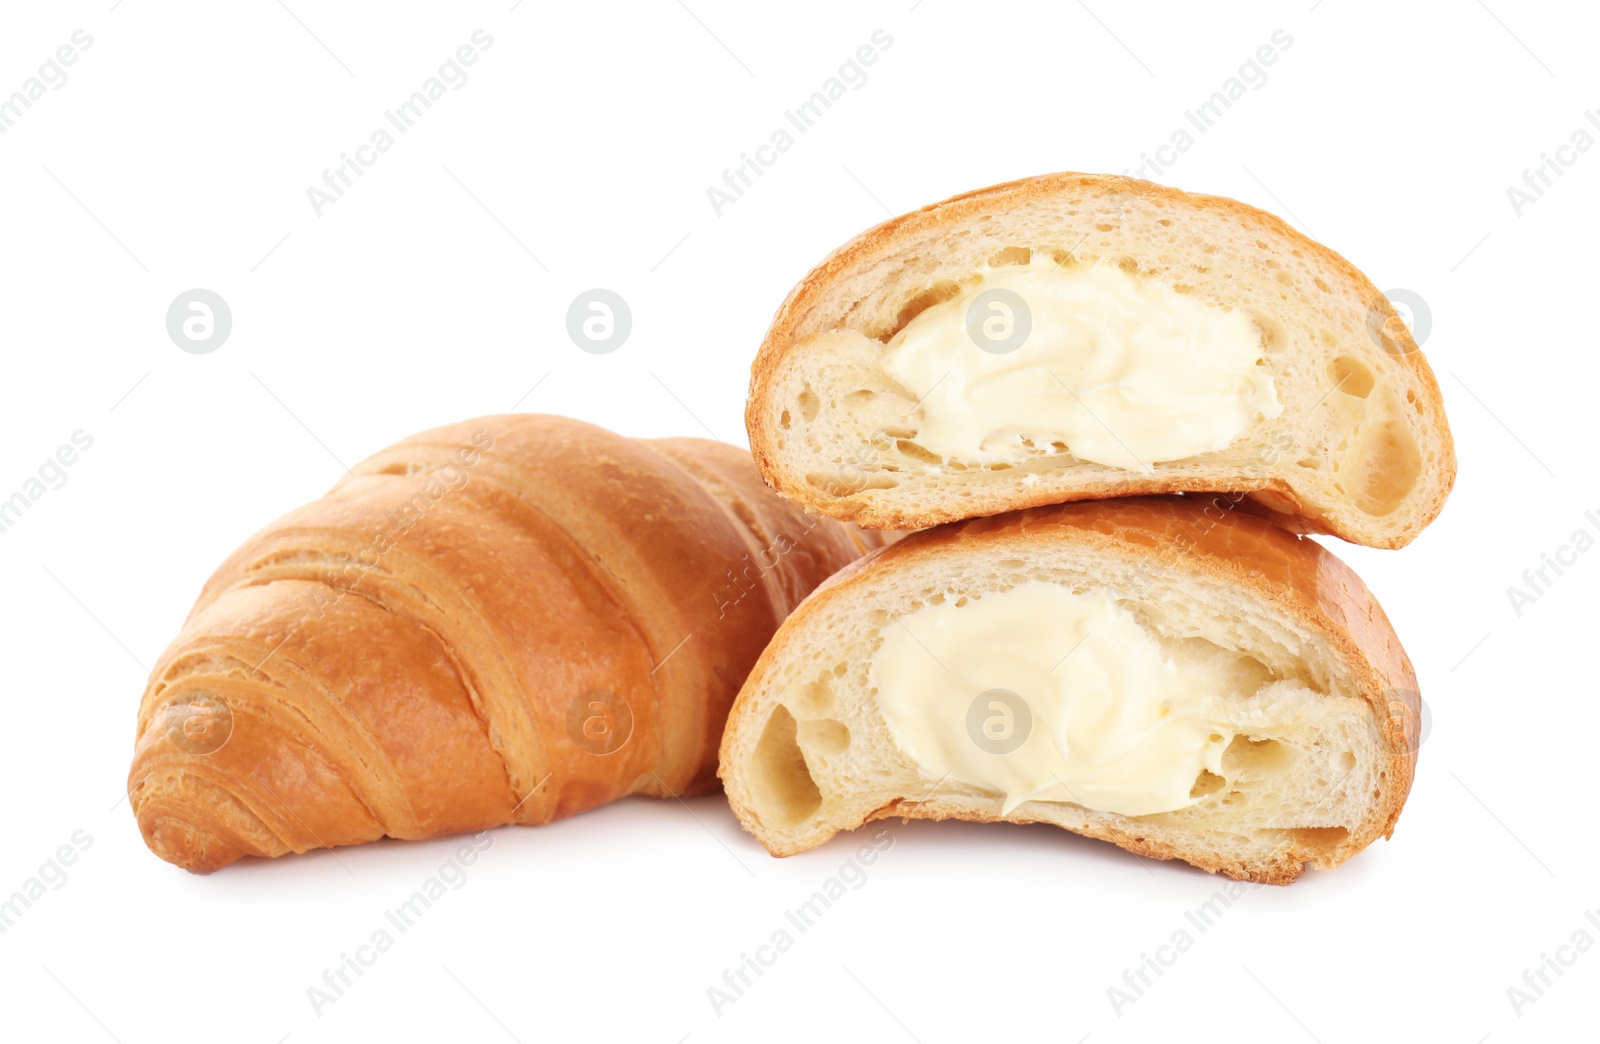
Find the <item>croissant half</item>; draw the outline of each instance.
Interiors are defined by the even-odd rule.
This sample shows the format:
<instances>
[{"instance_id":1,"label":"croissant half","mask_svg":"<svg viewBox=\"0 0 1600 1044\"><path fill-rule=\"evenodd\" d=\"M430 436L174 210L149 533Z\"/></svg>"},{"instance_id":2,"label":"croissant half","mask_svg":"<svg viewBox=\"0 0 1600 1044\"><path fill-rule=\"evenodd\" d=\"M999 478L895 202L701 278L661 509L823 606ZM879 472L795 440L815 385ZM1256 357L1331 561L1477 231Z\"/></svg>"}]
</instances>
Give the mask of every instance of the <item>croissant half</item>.
<instances>
[{"instance_id":1,"label":"croissant half","mask_svg":"<svg viewBox=\"0 0 1600 1044\"><path fill-rule=\"evenodd\" d=\"M1418 344L1387 297L1344 258L1255 207L1123 177L1062 172L974 191L884 222L840 247L803 279L780 308L754 362L746 417L755 459L773 488L828 515L874 528L911 529L1065 501L1187 491L1237 492L1284 526L1384 548L1405 546L1441 512L1455 477L1455 451L1438 384Z\"/></svg>"},{"instance_id":2,"label":"croissant half","mask_svg":"<svg viewBox=\"0 0 1600 1044\"><path fill-rule=\"evenodd\" d=\"M1051 824L1157 859L1179 859L1238 879L1286 885L1311 867L1330 870L1393 830L1412 782L1422 735L1422 704L1413 667L1378 603L1354 572L1318 544L1241 510L1223 495L1084 501L965 521L917 533L840 571L784 623L752 671L732 711L722 746L721 777L741 823L777 856L801 852L872 820L892 817Z\"/></svg>"},{"instance_id":3,"label":"croissant half","mask_svg":"<svg viewBox=\"0 0 1600 1044\"><path fill-rule=\"evenodd\" d=\"M513 415L478 419L416 435L366 459L323 498L291 513L250 538L208 581L182 630L155 666L141 704L128 791L145 842L161 858L198 873L216 870L244 856L269 856L393 837L417 839L508 824L543 824L635 793L669 797L714 789L717 747L730 702L778 625L814 586L885 538L796 511L763 486L745 450L699 439L636 440L555 416Z\"/></svg>"}]
</instances>

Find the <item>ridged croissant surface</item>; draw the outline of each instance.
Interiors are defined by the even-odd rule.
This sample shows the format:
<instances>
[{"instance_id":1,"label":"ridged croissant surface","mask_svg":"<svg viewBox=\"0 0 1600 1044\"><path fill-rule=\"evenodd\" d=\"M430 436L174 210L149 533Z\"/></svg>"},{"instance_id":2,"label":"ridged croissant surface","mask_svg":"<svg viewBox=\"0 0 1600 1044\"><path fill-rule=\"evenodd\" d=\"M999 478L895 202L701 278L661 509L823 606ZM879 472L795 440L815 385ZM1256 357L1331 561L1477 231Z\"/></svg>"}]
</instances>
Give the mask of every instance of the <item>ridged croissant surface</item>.
<instances>
[{"instance_id":1,"label":"ridged croissant surface","mask_svg":"<svg viewBox=\"0 0 1600 1044\"><path fill-rule=\"evenodd\" d=\"M667 797L713 789L718 744L730 703L777 626L812 588L883 538L798 512L763 487L745 450L699 439L634 440L558 416L513 415L484 418L415 435L365 460L321 499L295 511L250 538L208 581L181 632L157 663L141 703L129 791L143 837L159 857L193 871L213 871L243 856L274 856L389 837L416 839L510 824L542 824L636 793Z\"/></svg>"}]
</instances>

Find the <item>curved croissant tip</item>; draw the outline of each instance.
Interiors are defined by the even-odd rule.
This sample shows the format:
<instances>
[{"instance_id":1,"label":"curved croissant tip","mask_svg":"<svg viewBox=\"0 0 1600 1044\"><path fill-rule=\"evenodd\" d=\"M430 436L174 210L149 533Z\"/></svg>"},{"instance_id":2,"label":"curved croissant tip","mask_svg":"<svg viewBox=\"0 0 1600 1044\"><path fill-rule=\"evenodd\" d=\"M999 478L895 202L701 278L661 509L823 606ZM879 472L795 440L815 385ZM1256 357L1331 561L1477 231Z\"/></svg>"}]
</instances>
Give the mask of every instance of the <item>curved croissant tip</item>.
<instances>
[{"instance_id":1,"label":"curved croissant tip","mask_svg":"<svg viewBox=\"0 0 1600 1044\"><path fill-rule=\"evenodd\" d=\"M219 790L225 798L230 790L205 773L196 774L195 768L226 748L234 737L235 721L232 708L226 698L208 689L186 690L157 708L140 736L128 782L130 803L146 845L161 859L195 873L211 873L252 852L249 842L227 817L215 815L216 807L196 799L196 794Z\"/></svg>"},{"instance_id":2,"label":"curved croissant tip","mask_svg":"<svg viewBox=\"0 0 1600 1044\"><path fill-rule=\"evenodd\" d=\"M207 874L216 869L220 869L240 857L240 852L231 845L218 844L218 840L193 824L163 816L148 828L140 821L145 845L173 866L180 866L194 874Z\"/></svg>"},{"instance_id":3,"label":"curved croissant tip","mask_svg":"<svg viewBox=\"0 0 1600 1044\"><path fill-rule=\"evenodd\" d=\"M152 810L137 810L137 816L141 832L147 845L153 853L165 861L194 873L207 874L233 863L245 853L204 828L177 816Z\"/></svg>"}]
</instances>

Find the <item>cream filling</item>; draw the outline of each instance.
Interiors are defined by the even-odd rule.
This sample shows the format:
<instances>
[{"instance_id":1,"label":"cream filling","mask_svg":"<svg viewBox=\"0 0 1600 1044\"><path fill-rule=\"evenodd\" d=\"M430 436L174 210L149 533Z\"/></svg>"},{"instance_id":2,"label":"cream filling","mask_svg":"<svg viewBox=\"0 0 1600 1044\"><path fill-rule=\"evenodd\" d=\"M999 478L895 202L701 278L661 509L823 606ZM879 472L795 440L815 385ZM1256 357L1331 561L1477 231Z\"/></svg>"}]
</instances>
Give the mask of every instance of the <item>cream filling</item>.
<instances>
[{"instance_id":1,"label":"cream filling","mask_svg":"<svg viewBox=\"0 0 1600 1044\"><path fill-rule=\"evenodd\" d=\"M1079 594L1043 581L1026 581L1009 590L925 606L887 626L869 668L878 704L898 748L929 774L1004 795L1003 815L1027 800L1066 801L1094 810L1136 816L1173 811L1196 803L1191 793L1203 769L1222 776L1222 755L1239 730L1227 724L1222 701L1239 693L1223 658L1186 658L1182 665L1169 656L1156 636L1104 592Z\"/></svg>"},{"instance_id":2,"label":"cream filling","mask_svg":"<svg viewBox=\"0 0 1600 1044\"><path fill-rule=\"evenodd\" d=\"M1283 411L1272 381L1261 364L1261 331L1245 313L1202 302L1153 279L1135 277L1115 266L1061 267L1045 257L1027 264L985 268L978 283L920 313L888 343L880 360L885 371L921 401L916 443L945 458L987 464L1020 461L1041 452L1067 452L1082 460L1133 470L1223 449L1261 418L1272 419Z\"/></svg>"}]
</instances>

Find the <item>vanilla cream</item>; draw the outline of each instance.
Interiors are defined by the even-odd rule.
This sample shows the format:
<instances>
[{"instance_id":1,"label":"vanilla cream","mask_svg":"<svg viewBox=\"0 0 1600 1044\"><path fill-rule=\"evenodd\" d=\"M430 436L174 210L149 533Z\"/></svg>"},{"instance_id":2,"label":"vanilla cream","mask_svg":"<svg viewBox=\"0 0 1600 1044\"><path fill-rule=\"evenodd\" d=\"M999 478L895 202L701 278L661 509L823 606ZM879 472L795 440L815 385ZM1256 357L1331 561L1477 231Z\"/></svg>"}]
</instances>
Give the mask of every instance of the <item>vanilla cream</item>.
<instances>
[{"instance_id":1,"label":"vanilla cream","mask_svg":"<svg viewBox=\"0 0 1600 1044\"><path fill-rule=\"evenodd\" d=\"M1030 264L985 268L977 285L964 286L958 296L926 308L889 341L880 361L887 373L921 400L916 443L946 459L986 464L1019 462L1040 450L1067 453L1087 461L1134 470L1225 448L1261 418L1275 418L1282 410L1272 380L1258 364L1262 351L1260 330L1245 313L1205 303L1150 278L1140 279L1114 266L1065 267L1038 256Z\"/></svg>"},{"instance_id":2,"label":"vanilla cream","mask_svg":"<svg viewBox=\"0 0 1600 1044\"><path fill-rule=\"evenodd\" d=\"M1027 581L1007 590L925 606L887 626L869 669L879 706L897 746L928 774L1004 794L1003 815L1027 800L1070 802L1094 810L1136 816L1176 810L1194 803L1191 793L1203 769L1221 776L1223 753L1238 730L1218 722L1221 698L1235 694L1219 661L1190 658L1181 665L1168 656L1156 636L1104 592L1078 594L1047 582Z\"/></svg>"}]
</instances>

